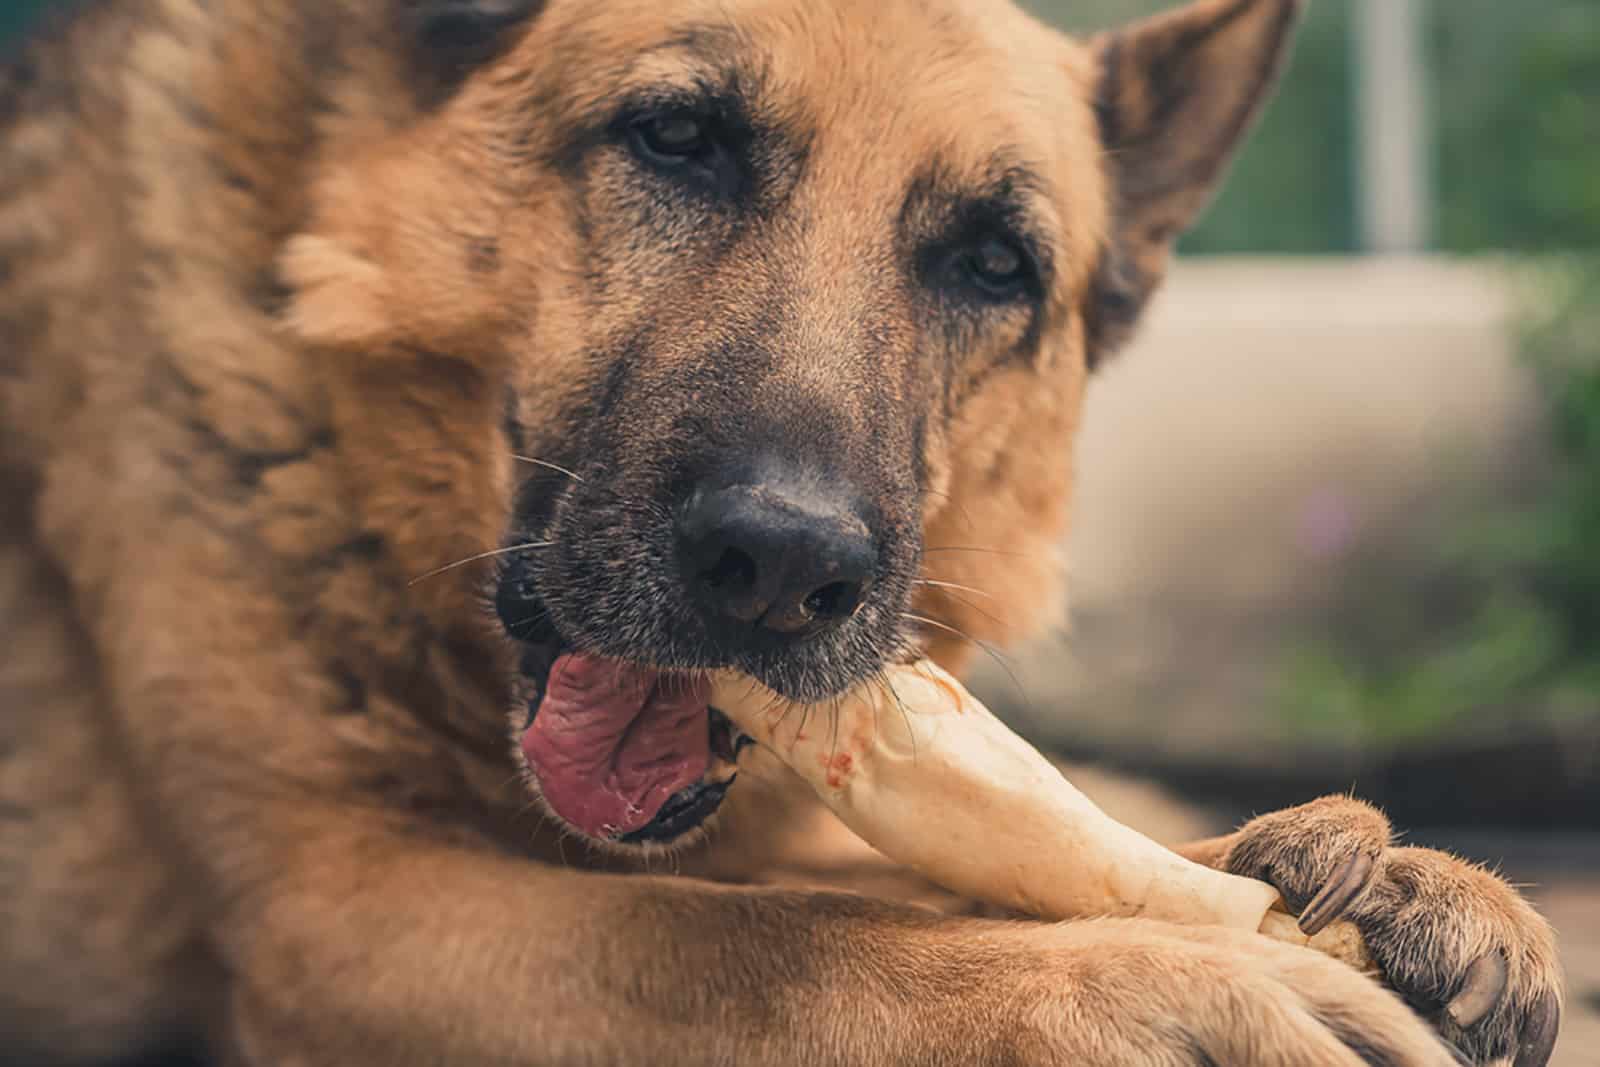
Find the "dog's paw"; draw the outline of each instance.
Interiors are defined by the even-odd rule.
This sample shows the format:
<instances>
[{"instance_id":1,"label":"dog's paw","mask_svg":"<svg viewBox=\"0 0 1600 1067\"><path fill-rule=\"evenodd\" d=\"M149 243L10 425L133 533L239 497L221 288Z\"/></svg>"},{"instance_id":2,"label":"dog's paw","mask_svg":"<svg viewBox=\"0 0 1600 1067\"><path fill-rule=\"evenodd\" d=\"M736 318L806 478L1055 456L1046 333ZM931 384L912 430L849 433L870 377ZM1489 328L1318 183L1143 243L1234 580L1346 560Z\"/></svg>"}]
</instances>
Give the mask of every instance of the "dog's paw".
<instances>
[{"instance_id":1,"label":"dog's paw","mask_svg":"<svg viewBox=\"0 0 1600 1067\"><path fill-rule=\"evenodd\" d=\"M972 991L977 1000L961 1017L998 1020L999 1047L973 1052L959 1045L943 1050L938 1062L999 1063L1045 1067L1134 1064L1257 1067L1452 1067L1455 1057L1397 997L1327 956L1248 933L1216 927L1178 926L1141 920L1104 920L1047 926L1016 922L995 938L1021 940L1033 954L990 968L991 978Z\"/></svg>"},{"instance_id":2,"label":"dog's paw","mask_svg":"<svg viewBox=\"0 0 1600 1067\"><path fill-rule=\"evenodd\" d=\"M1235 834L1220 864L1230 872L1265 880L1278 889L1307 932L1315 932L1336 919L1347 919L1359 928L1389 984L1438 1029L1442 1036L1474 1065L1508 1060L1516 1067L1544 1067L1552 1052L1561 1016L1561 980L1551 927L1514 889L1494 873L1435 850L1392 846L1393 833L1386 818L1368 804L1338 795L1256 818Z\"/></svg>"}]
</instances>

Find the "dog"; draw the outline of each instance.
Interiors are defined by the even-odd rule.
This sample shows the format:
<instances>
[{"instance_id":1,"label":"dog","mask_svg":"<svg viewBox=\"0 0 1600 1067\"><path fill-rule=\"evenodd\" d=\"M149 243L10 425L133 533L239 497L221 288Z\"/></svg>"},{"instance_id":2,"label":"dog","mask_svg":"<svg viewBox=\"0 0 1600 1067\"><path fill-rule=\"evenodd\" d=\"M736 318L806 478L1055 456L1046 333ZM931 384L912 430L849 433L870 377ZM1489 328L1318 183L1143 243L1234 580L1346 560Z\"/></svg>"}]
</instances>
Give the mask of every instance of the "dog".
<instances>
[{"instance_id":1,"label":"dog","mask_svg":"<svg viewBox=\"0 0 1600 1067\"><path fill-rule=\"evenodd\" d=\"M1088 41L1070 40L998 0L89 0L57 17L0 67L0 619L0 1044L24 1064L90 1064L182 1043L228 1064L1387 1064L1546 1063L1558 1028L1562 989L1549 927L1503 880L1443 854L1395 846L1384 816L1351 798L1327 798L1182 848L1191 858L1272 882L1309 928L1345 916L1362 928L1390 989L1316 954L1249 935L1130 919L1048 924L985 915L877 859L706 704L705 672L736 667L793 699L826 700L912 654L961 670L979 642L1020 642L1060 611L1071 445L1087 379L1126 339L1283 67L1300 0L1203 0Z\"/></svg>"}]
</instances>

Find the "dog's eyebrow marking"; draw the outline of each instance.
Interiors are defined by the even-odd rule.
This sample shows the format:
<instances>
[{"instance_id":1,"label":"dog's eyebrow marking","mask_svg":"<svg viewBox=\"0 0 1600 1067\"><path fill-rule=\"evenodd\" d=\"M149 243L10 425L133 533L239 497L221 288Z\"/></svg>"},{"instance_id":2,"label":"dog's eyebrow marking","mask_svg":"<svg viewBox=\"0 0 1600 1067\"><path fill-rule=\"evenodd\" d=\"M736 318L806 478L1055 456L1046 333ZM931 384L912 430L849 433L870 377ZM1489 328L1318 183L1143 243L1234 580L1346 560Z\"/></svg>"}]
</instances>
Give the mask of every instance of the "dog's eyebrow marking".
<instances>
[{"instance_id":1,"label":"dog's eyebrow marking","mask_svg":"<svg viewBox=\"0 0 1600 1067\"><path fill-rule=\"evenodd\" d=\"M766 78L763 65L756 59L748 37L739 29L730 25L700 24L684 27L634 56L623 77L623 86L633 85L635 93L683 96L686 101L698 100L735 113L748 124L754 120Z\"/></svg>"},{"instance_id":2,"label":"dog's eyebrow marking","mask_svg":"<svg viewBox=\"0 0 1600 1067\"><path fill-rule=\"evenodd\" d=\"M686 26L638 52L627 65L623 81L650 87L679 82L686 91L708 92L713 90L720 95L742 95L743 88L759 80L757 72L739 58L750 54L749 42L737 28L725 25L698 24Z\"/></svg>"},{"instance_id":3,"label":"dog's eyebrow marking","mask_svg":"<svg viewBox=\"0 0 1600 1067\"><path fill-rule=\"evenodd\" d=\"M741 58L741 35L731 27L691 25L633 53L624 64L617 79L603 92L586 101L574 116L584 125L600 128L615 118L620 104L623 110L636 110L650 106L708 106L746 113L761 79L759 70Z\"/></svg>"},{"instance_id":4,"label":"dog's eyebrow marking","mask_svg":"<svg viewBox=\"0 0 1600 1067\"><path fill-rule=\"evenodd\" d=\"M664 53L675 52L692 56L709 66L721 66L746 43L743 35L737 28L728 25L698 24L681 28L666 38L642 51L640 57L654 56Z\"/></svg>"}]
</instances>

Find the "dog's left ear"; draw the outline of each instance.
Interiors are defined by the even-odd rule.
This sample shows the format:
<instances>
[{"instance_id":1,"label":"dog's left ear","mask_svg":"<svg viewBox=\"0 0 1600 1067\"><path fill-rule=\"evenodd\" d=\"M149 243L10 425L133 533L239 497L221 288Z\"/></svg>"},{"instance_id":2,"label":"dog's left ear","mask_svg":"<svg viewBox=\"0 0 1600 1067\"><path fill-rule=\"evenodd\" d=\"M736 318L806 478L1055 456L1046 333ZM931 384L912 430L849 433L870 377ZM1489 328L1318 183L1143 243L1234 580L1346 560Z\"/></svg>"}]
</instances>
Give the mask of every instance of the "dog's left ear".
<instances>
[{"instance_id":1,"label":"dog's left ear","mask_svg":"<svg viewBox=\"0 0 1600 1067\"><path fill-rule=\"evenodd\" d=\"M422 82L419 95L431 103L449 95L470 73L499 56L508 47L522 27L533 19L546 0L397 0L400 25L415 57L414 70Z\"/></svg>"},{"instance_id":2,"label":"dog's left ear","mask_svg":"<svg viewBox=\"0 0 1600 1067\"><path fill-rule=\"evenodd\" d=\"M1293 29L1306 0L1198 0L1185 8L1149 19L1092 41L1099 69L1097 115L1112 186L1114 219L1089 305L1090 360L1103 359L1126 340L1151 294L1164 276L1174 242L1208 204L1236 150L1271 91L1287 57Z\"/></svg>"}]
</instances>

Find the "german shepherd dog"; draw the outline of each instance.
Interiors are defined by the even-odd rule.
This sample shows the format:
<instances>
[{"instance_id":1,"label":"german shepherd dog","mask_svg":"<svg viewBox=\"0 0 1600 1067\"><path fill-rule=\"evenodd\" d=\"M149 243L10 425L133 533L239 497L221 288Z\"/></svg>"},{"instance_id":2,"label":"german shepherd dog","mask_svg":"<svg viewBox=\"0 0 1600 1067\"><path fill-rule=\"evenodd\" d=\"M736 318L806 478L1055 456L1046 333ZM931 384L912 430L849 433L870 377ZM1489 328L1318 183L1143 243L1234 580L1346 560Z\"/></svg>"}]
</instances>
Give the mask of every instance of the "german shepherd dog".
<instances>
[{"instance_id":1,"label":"german shepherd dog","mask_svg":"<svg viewBox=\"0 0 1600 1067\"><path fill-rule=\"evenodd\" d=\"M1071 444L1086 379L1125 340L1280 69L1300 0L1206 0L1084 43L1062 37L1001 0L91 0L66 11L0 68L0 1052L26 1064L84 1064L184 1041L229 1065L570 1064L1365 1064L1546 1063L1562 996L1550 930L1501 879L1433 851L1394 847L1383 816L1347 797L1267 816L1186 854L1278 885L1307 926L1352 917L1374 948L1389 989L1319 955L1250 936L1134 920L1050 924L984 914L932 891L851 840L706 703L705 670L736 666L792 698L826 699L918 650L960 670L976 641L1017 642L1057 611Z\"/></svg>"}]
</instances>

